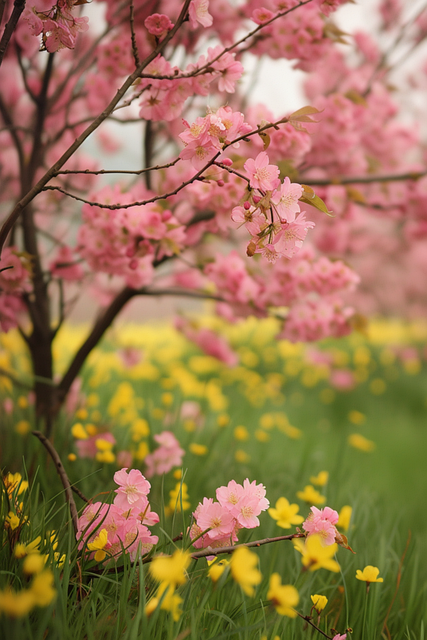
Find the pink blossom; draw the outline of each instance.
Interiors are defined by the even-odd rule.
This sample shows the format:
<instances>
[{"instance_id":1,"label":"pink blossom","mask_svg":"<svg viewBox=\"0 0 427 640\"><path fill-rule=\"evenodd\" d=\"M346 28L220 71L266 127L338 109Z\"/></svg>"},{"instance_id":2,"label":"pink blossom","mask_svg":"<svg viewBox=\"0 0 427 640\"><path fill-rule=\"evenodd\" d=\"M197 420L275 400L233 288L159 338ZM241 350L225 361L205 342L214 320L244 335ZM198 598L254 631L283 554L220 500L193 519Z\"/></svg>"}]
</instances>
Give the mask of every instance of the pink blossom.
<instances>
[{"instance_id":1,"label":"pink blossom","mask_svg":"<svg viewBox=\"0 0 427 640\"><path fill-rule=\"evenodd\" d=\"M250 183L250 187L264 191L270 191L276 188L279 183L279 168L274 165L269 165L269 158L266 152L262 152L254 159L248 159L243 166L249 175Z\"/></svg>"},{"instance_id":2,"label":"pink blossom","mask_svg":"<svg viewBox=\"0 0 427 640\"><path fill-rule=\"evenodd\" d=\"M213 22L213 17L209 13L209 0L191 0L189 8L189 12L190 24L193 29L197 28L199 22L204 28L211 26Z\"/></svg>"},{"instance_id":3,"label":"pink blossom","mask_svg":"<svg viewBox=\"0 0 427 640\"><path fill-rule=\"evenodd\" d=\"M286 176L279 189L275 191L271 198L271 202L275 205L275 209L282 222L291 222L295 221L295 214L300 211L299 199L303 193L303 189L301 185L297 183L291 183L289 178Z\"/></svg>"},{"instance_id":4,"label":"pink blossom","mask_svg":"<svg viewBox=\"0 0 427 640\"><path fill-rule=\"evenodd\" d=\"M334 510L328 507L321 510L312 505L311 510L312 512L303 523L302 526L308 535L318 534L320 536L322 543L326 546L333 544L335 541L335 537L337 532L335 526L338 521L339 517L338 513Z\"/></svg>"},{"instance_id":5,"label":"pink blossom","mask_svg":"<svg viewBox=\"0 0 427 640\"><path fill-rule=\"evenodd\" d=\"M280 229L274 238L273 243L277 252L288 258L292 258L301 247L304 240L309 229L315 227L314 222L306 220L304 212L302 212L291 222L282 224Z\"/></svg>"},{"instance_id":6,"label":"pink blossom","mask_svg":"<svg viewBox=\"0 0 427 640\"><path fill-rule=\"evenodd\" d=\"M231 514L220 503L216 502L214 503L212 499L204 498L202 504L199 506L197 514L197 525L200 527L202 531L209 529L207 533L208 537L214 539L230 536L235 526L235 520Z\"/></svg>"},{"instance_id":7,"label":"pink blossom","mask_svg":"<svg viewBox=\"0 0 427 640\"><path fill-rule=\"evenodd\" d=\"M168 472L174 467L179 467L182 462L182 458L185 452L179 445L178 441L172 433L168 431L165 431L160 434L153 437L160 445L160 447L145 457L144 461L147 466L146 473L147 477L152 477L154 475L161 475Z\"/></svg>"},{"instance_id":8,"label":"pink blossom","mask_svg":"<svg viewBox=\"0 0 427 640\"><path fill-rule=\"evenodd\" d=\"M217 499L221 505L229 510L233 515L239 513L236 506L243 494L243 486L237 483L232 479L227 486L223 486L219 487L216 491L216 495Z\"/></svg>"},{"instance_id":9,"label":"pink blossom","mask_svg":"<svg viewBox=\"0 0 427 640\"><path fill-rule=\"evenodd\" d=\"M270 10L263 7L261 7L254 10L251 17L254 22L259 25L265 23L269 21L273 18L275 14L271 11Z\"/></svg>"},{"instance_id":10,"label":"pink blossom","mask_svg":"<svg viewBox=\"0 0 427 640\"><path fill-rule=\"evenodd\" d=\"M127 474L127 468L124 468L114 474L114 482L119 485L119 489L115 489L116 496L114 500L115 505L124 510L131 508L143 498L147 496L151 487L150 483L146 479L139 470L131 469Z\"/></svg>"},{"instance_id":11,"label":"pink blossom","mask_svg":"<svg viewBox=\"0 0 427 640\"><path fill-rule=\"evenodd\" d=\"M256 496L252 496L244 494L240 499L236 506L235 510L237 511L236 519L240 526L246 528L254 528L260 525L258 517L261 511L259 505L259 500Z\"/></svg>"},{"instance_id":12,"label":"pink blossom","mask_svg":"<svg viewBox=\"0 0 427 640\"><path fill-rule=\"evenodd\" d=\"M173 24L167 15L161 14L156 13L149 16L145 19L144 24L150 34L159 37L163 37L169 30L173 28Z\"/></svg>"}]
</instances>

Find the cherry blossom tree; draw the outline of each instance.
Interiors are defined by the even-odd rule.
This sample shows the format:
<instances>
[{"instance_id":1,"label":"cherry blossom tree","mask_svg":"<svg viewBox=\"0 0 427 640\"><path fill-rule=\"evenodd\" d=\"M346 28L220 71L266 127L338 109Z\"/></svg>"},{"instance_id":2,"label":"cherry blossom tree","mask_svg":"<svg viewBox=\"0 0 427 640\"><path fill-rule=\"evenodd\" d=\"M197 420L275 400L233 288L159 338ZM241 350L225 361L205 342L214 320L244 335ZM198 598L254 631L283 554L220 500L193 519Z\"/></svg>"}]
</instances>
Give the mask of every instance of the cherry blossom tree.
<instances>
[{"instance_id":1,"label":"cherry blossom tree","mask_svg":"<svg viewBox=\"0 0 427 640\"><path fill-rule=\"evenodd\" d=\"M149 0L99 1L89 19L85 0L30 0L30 4L0 0L0 199L3 212L0 234L0 324L4 331L18 326L32 357L37 414L44 422L47 433L87 357L128 302L137 296L179 295L214 299L217 312L232 322L249 315L281 317L280 338L307 341L350 333L356 311L393 309L387 288L392 277L399 305L417 312L425 300L418 275L426 266L426 171L421 129L399 118L403 109L392 84L393 70L422 48L427 32L427 10L407 11L398 0L383 0L379 5L381 22L378 41L363 32L347 37L334 22L334 13L346 0ZM253 104L241 85L248 63L255 58L286 59L305 74L306 105L294 112L274 113L266 104ZM60 380L56 379L52 353L55 337L84 289L99 300L99 314ZM203 349L233 365L235 357L221 338L182 319L178 327ZM141 165L128 170L120 166L124 141L143 150ZM426 88L425 71L405 77L405 86L421 95ZM108 154L118 162L113 169L106 169L103 160ZM374 276L381 265L387 286ZM111 125L121 126L121 140L112 132Z\"/></svg>"}]
</instances>

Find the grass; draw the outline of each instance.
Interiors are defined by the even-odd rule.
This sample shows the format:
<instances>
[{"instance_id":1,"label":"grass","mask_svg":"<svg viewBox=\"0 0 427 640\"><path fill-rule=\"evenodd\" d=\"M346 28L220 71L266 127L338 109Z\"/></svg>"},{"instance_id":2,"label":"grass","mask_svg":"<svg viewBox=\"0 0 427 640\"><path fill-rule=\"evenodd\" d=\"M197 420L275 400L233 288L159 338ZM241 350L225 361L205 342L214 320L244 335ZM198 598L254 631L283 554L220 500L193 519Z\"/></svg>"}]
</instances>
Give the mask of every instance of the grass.
<instances>
[{"instance_id":1,"label":"grass","mask_svg":"<svg viewBox=\"0 0 427 640\"><path fill-rule=\"evenodd\" d=\"M132 453L131 466L145 471L144 454L156 446L153 436L167 429L174 433L185 452L181 468L151 479L150 504L162 518L152 532L159 536L158 550L168 555L184 544L192 512L204 496L214 498L216 487L247 478L264 484L272 507L281 495L298 504L305 518L311 506L296 496L320 471L328 471L328 483L319 489L336 511L349 504L354 509L347 537L356 554L341 548L337 554L341 572L302 570L301 557L288 540L256 548L262 579L253 597L246 596L227 567L217 584L210 579L206 559L191 560L186 581L178 590L180 615L158 607L148 617L144 608L158 588L145 561L130 562L128 554L105 566L83 557L77 546L61 484L51 459L31 432L34 424L31 396L10 385L8 377L0 377L2 400L1 454L3 475L19 472L30 484L20 495L3 493L0 515L3 523L11 511L22 509L20 530L3 529L0 565L0 636L12 639L138 639L285 638L289 640L323 636L303 619L280 616L267 598L271 573L279 572L282 582L296 587L299 594L298 614L310 616L312 594L324 594L329 600L324 611L312 620L328 638L351 627L354 640L417 640L424 637L426 624L427 516L423 508L426 485L424 459L427 448L425 374L426 326L374 322L369 336L355 335L343 341L323 343L315 349L274 341L275 322L248 322L233 328L222 328L239 355L240 365L231 369L202 354L169 327L125 327L111 332L100 348L92 354L82 374L82 387L57 423L54 442L71 482L88 498L108 501L114 488L113 474ZM9 585L16 603L21 592L30 592L38 575L23 572L24 560L13 555L16 542L28 543L40 536L39 552L48 556L46 567L52 572L56 596L34 605L26 614L14 614L5 597ZM72 427L78 423L85 429L113 433L116 442L109 451L112 462L80 457ZM2 367L30 379L28 359L16 333L2 336ZM82 337L84 329L65 327L57 345L56 366L60 372ZM280 529L267 512L260 515L260 528L240 532L241 543L296 531ZM169 494L182 481L188 488L190 508L182 512L173 510ZM367 585L355 579L356 571L370 564L379 567L383 583ZM5 411L4 399L13 399L13 412ZM123 364L130 354L136 357L132 367ZM216 320L206 319L210 327L219 328ZM348 437L359 435L352 447ZM76 496L80 511L85 504ZM184 540L170 542L182 533Z\"/></svg>"}]
</instances>

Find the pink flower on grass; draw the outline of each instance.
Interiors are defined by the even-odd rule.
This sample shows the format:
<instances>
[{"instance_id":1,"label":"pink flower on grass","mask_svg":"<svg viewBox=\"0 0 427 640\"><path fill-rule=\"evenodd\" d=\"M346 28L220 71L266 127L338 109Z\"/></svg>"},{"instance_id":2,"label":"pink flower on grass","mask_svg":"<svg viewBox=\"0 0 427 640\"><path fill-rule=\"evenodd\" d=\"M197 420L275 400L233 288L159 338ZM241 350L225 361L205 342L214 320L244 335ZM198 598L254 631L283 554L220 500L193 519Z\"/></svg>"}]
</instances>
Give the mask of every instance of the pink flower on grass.
<instances>
[{"instance_id":1,"label":"pink flower on grass","mask_svg":"<svg viewBox=\"0 0 427 640\"><path fill-rule=\"evenodd\" d=\"M254 496L244 495L239 501L236 507L238 512L236 517L238 524L242 527L250 529L259 526L260 522L257 516L260 514L261 510L259 507L259 499Z\"/></svg>"},{"instance_id":2,"label":"pink flower on grass","mask_svg":"<svg viewBox=\"0 0 427 640\"><path fill-rule=\"evenodd\" d=\"M162 475L163 473L167 473L174 467L179 467L182 462L182 458L186 452L179 446L179 443L171 431L165 431L160 434L154 436L155 441L160 444L159 448L145 457L144 461L147 466L146 473L148 477L152 477L154 475Z\"/></svg>"},{"instance_id":3,"label":"pink flower on grass","mask_svg":"<svg viewBox=\"0 0 427 640\"><path fill-rule=\"evenodd\" d=\"M332 545L335 541L335 538L337 531L335 526L338 521L339 517L338 513L334 510L328 507L320 510L316 507L312 505L311 510L312 512L304 522L302 526L308 535L318 534L324 546Z\"/></svg>"},{"instance_id":4,"label":"pink flower on grass","mask_svg":"<svg viewBox=\"0 0 427 640\"><path fill-rule=\"evenodd\" d=\"M151 487L150 483L146 479L139 470L131 469L127 474L127 468L124 468L114 474L114 480L120 487L114 491L117 494L113 503L118 507L125 510L132 508L142 499L146 498L149 492Z\"/></svg>"},{"instance_id":5,"label":"pink flower on grass","mask_svg":"<svg viewBox=\"0 0 427 640\"><path fill-rule=\"evenodd\" d=\"M218 502L214 502L212 499L204 498L203 503L198 506L197 513L197 524L203 532L208 528L207 536L212 539L219 539L231 535L235 527L235 520L231 514L222 506Z\"/></svg>"},{"instance_id":6,"label":"pink flower on grass","mask_svg":"<svg viewBox=\"0 0 427 640\"><path fill-rule=\"evenodd\" d=\"M242 485L238 484L232 479L227 486L223 486L219 487L216 491L216 496L219 503L234 515L238 513L236 506L243 494L243 489Z\"/></svg>"},{"instance_id":7,"label":"pink flower on grass","mask_svg":"<svg viewBox=\"0 0 427 640\"><path fill-rule=\"evenodd\" d=\"M280 182L279 177L279 168L274 165L269 165L269 158L266 152L262 152L254 159L248 159L243 166L249 175L250 183L250 187L264 191L271 191L278 187Z\"/></svg>"}]
</instances>

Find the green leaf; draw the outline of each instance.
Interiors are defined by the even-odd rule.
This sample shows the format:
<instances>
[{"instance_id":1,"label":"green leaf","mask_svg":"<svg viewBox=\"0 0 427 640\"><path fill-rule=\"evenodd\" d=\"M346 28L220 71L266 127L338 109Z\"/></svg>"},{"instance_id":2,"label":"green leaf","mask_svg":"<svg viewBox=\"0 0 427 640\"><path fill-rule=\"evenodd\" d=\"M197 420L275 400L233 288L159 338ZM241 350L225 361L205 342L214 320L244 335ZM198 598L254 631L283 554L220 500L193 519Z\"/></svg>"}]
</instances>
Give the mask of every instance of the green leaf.
<instances>
[{"instance_id":1,"label":"green leaf","mask_svg":"<svg viewBox=\"0 0 427 640\"><path fill-rule=\"evenodd\" d=\"M322 113L317 108L310 106L306 106L290 114L289 119L290 122L308 122L315 123L318 122L310 117L312 115Z\"/></svg>"},{"instance_id":2,"label":"green leaf","mask_svg":"<svg viewBox=\"0 0 427 640\"><path fill-rule=\"evenodd\" d=\"M261 138L263 142L264 146L264 151L266 151L270 144L270 136L264 130L263 132L259 132L258 134Z\"/></svg>"},{"instance_id":3,"label":"green leaf","mask_svg":"<svg viewBox=\"0 0 427 640\"><path fill-rule=\"evenodd\" d=\"M313 189L307 185L301 185L304 189L303 194L299 199L299 201L310 205L325 213L329 216L333 217L334 215L332 211L329 211L326 205L322 199L314 193Z\"/></svg>"}]
</instances>

